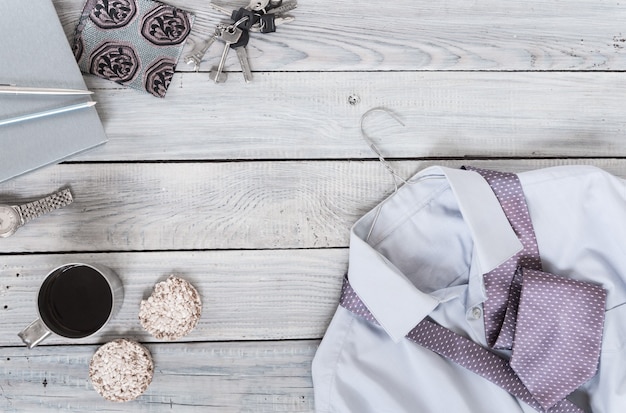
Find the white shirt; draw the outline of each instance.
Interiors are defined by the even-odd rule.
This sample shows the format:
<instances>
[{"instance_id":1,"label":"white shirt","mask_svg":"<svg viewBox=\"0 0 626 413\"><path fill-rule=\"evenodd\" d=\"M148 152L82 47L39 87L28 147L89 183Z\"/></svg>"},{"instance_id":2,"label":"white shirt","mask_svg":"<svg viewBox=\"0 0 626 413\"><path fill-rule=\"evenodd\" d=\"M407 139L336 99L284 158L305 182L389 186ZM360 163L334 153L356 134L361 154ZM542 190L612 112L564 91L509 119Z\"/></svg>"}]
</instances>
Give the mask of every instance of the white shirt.
<instances>
[{"instance_id":1,"label":"white shirt","mask_svg":"<svg viewBox=\"0 0 626 413\"><path fill-rule=\"evenodd\" d=\"M339 306L313 361L313 374L316 413L399 413L403 412L432 413L492 413L536 412L532 408L489 381L404 338L417 323L428 316L441 325L486 346L481 304L487 299L481 276L522 249L489 185L476 172L432 166L420 172L389 198L359 220L351 230L348 278L353 288L380 324L375 326ZM519 174L536 235L544 271L603 286L608 292L602 348L598 374L568 398L586 411L597 413L614 413L626 410L626 237L626 182L594 167L567 166L543 169Z\"/></svg>"}]
</instances>

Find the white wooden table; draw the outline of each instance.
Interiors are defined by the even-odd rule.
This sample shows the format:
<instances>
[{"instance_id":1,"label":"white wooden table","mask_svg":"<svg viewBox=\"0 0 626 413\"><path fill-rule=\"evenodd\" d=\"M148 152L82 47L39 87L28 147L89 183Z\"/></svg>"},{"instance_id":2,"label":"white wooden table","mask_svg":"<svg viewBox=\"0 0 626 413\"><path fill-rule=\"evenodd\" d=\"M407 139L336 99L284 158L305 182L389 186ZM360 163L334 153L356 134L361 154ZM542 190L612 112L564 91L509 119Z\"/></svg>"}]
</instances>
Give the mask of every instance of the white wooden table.
<instances>
[{"instance_id":1,"label":"white wooden table","mask_svg":"<svg viewBox=\"0 0 626 413\"><path fill-rule=\"evenodd\" d=\"M1 412L95 411L150 412L314 412L310 363L337 304L340 284L347 267L349 226L394 190L390 177L362 138L359 125L362 114L375 106L392 110L403 120L403 127L381 112L367 117L363 126L398 172L406 177L431 164L458 166L466 163L510 172L568 163L593 164L626 178L626 77L626 3L617 1L540 1L397 0L392 2L301 0L293 22L268 35L253 34L248 49L255 81L245 85L233 52L227 61L228 82L216 86L207 75L222 49L213 46L197 74L181 60L165 100L86 75L110 141L103 147L0 185L1 202L27 201L69 185L75 195L75 203L19 230L12 238L0 240L0 408ZM35 294L44 274L56 265L73 261L104 263L119 272L126 290L124 306L103 334L71 345L55 337L29 351L15 334L36 317ZM87 373L88 360L100 344L123 336L145 342L156 362L154 380L146 393L133 402L121 404L104 401L91 387ZM137 318L139 304L156 283L172 273L185 277L198 287L204 304L201 322L189 337L174 343L157 342L142 330ZM208 6L209 0L169 0L170 4L195 12L194 38L205 37L222 17ZM55 0L55 6L70 39L84 0ZM237 7L247 3L240 0L219 4Z\"/></svg>"}]
</instances>

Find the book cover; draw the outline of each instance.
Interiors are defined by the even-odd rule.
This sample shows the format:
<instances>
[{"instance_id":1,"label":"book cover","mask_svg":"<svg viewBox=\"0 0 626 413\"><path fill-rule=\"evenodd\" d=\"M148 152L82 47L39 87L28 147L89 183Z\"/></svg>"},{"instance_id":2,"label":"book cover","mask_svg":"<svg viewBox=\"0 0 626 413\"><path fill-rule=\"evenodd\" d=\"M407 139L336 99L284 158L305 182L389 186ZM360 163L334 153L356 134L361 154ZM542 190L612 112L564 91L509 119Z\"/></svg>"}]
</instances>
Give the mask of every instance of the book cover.
<instances>
[{"instance_id":1,"label":"book cover","mask_svg":"<svg viewBox=\"0 0 626 413\"><path fill-rule=\"evenodd\" d=\"M3 31L3 38L0 44L0 84L11 84L27 87L86 89L84 80L51 0L1 0L0 5L0 25ZM71 156L104 143L107 139L95 107L92 107L6 125L0 126L0 182L50 164L59 162ZM0 119L8 118L88 101L90 96L0 95Z\"/></svg>"}]
</instances>

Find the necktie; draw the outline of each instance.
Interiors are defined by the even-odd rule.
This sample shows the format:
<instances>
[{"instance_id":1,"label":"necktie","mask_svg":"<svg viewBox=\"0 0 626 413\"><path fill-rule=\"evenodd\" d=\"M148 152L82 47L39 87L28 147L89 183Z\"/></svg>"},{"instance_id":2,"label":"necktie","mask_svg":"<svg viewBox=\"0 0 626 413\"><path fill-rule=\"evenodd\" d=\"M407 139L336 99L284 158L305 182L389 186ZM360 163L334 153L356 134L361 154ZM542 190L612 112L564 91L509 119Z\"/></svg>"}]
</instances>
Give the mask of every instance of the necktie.
<instances>
[{"instance_id":1,"label":"necktie","mask_svg":"<svg viewBox=\"0 0 626 413\"><path fill-rule=\"evenodd\" d=\"M483 305L486 342L492 347L498 349L508 349L512 347L518 305L522 286L519 266L532 269L541 270L541 263L534 231L519 180L515 174L499 172L469 167L464 168L480 173L492 188L499 202L513 229L523 246L521 251L496 268L484 275L484 284L488 299Z\"/></svg>"},{"instance_id":2,"label":"necktie","mask_svg":"<svg viewBox=\"0 0 626 413\"><path fill-rule=\"evenodd\" d=\"M539 411L545 411L539 403L521 381L505 359L478 344L439 325L425 318L412 330L406 335L407 339L452 361L494 383L522 401ZM343 285L340 301L341 306L372 323L378 325L376 320L352 288L346 278ZM551 413L584 413L582 410L567 400L563 400L547 411Z\"/></svg>"},{"instance_id":3,"label":"necktie","mask_svg":"<svg viewBox=\"0 0 626 413\"><path fill-rule=\"evenodd\" d=\"M483 309L487 342L491 347L513 349L510 361L455 333L426 319L421 322L407 335L408 339L445 357L495 383L539 411L554 413L583 412L564 398L595 374L600 354L606 291L599 286L542 272L537 243L518 175L470 168L482 175L492 187L512 227L523 245L523 250L492 271L484 275L485 288L488 296ZM375 324L375 318L360 300L346 278L340 302L342 306Z\"/></svg>"},{"instance_id":4,"label":"necktie","mask_svg":"<svg viewBox=\"0 0 626 413\"><path fill-rule=\"evenodd\" d=\"M514 174L474 168L465 168L481 174L492 188L513 229L523 245L522 251L483 277L488 298L483 305L485 327L487 342L494 348L514 350L509 364L543 409L547 410L595 375L600 353L606 293L602 287L543 272L536 238L519 178Z\"/></svg>"}]
</instances>

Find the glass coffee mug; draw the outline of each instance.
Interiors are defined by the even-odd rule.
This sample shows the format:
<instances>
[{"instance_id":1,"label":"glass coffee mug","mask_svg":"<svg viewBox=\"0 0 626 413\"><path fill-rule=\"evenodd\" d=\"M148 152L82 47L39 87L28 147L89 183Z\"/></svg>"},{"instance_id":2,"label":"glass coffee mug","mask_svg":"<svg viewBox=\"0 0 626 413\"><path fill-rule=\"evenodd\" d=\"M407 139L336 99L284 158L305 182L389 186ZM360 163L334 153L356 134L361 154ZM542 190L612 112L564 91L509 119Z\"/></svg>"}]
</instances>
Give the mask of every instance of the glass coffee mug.
<instances>
[{"instance_id":1,"label":"glass coffee mug","mask_svg":"<svg viewBox=\"0 0 626 413\"><path fill-rule=\"evenodd\" d=\"M69 263L56 268L47 275L40 287L37 300L37 308L40 317L18 334L29 349L37 345L47 337L53 333L65 338L74 339L84 338L95 334L100 331L119 309L123 300L123 289L122 282L114 271L102 265L78 263Z\"/></svg>"}]
</instances>

